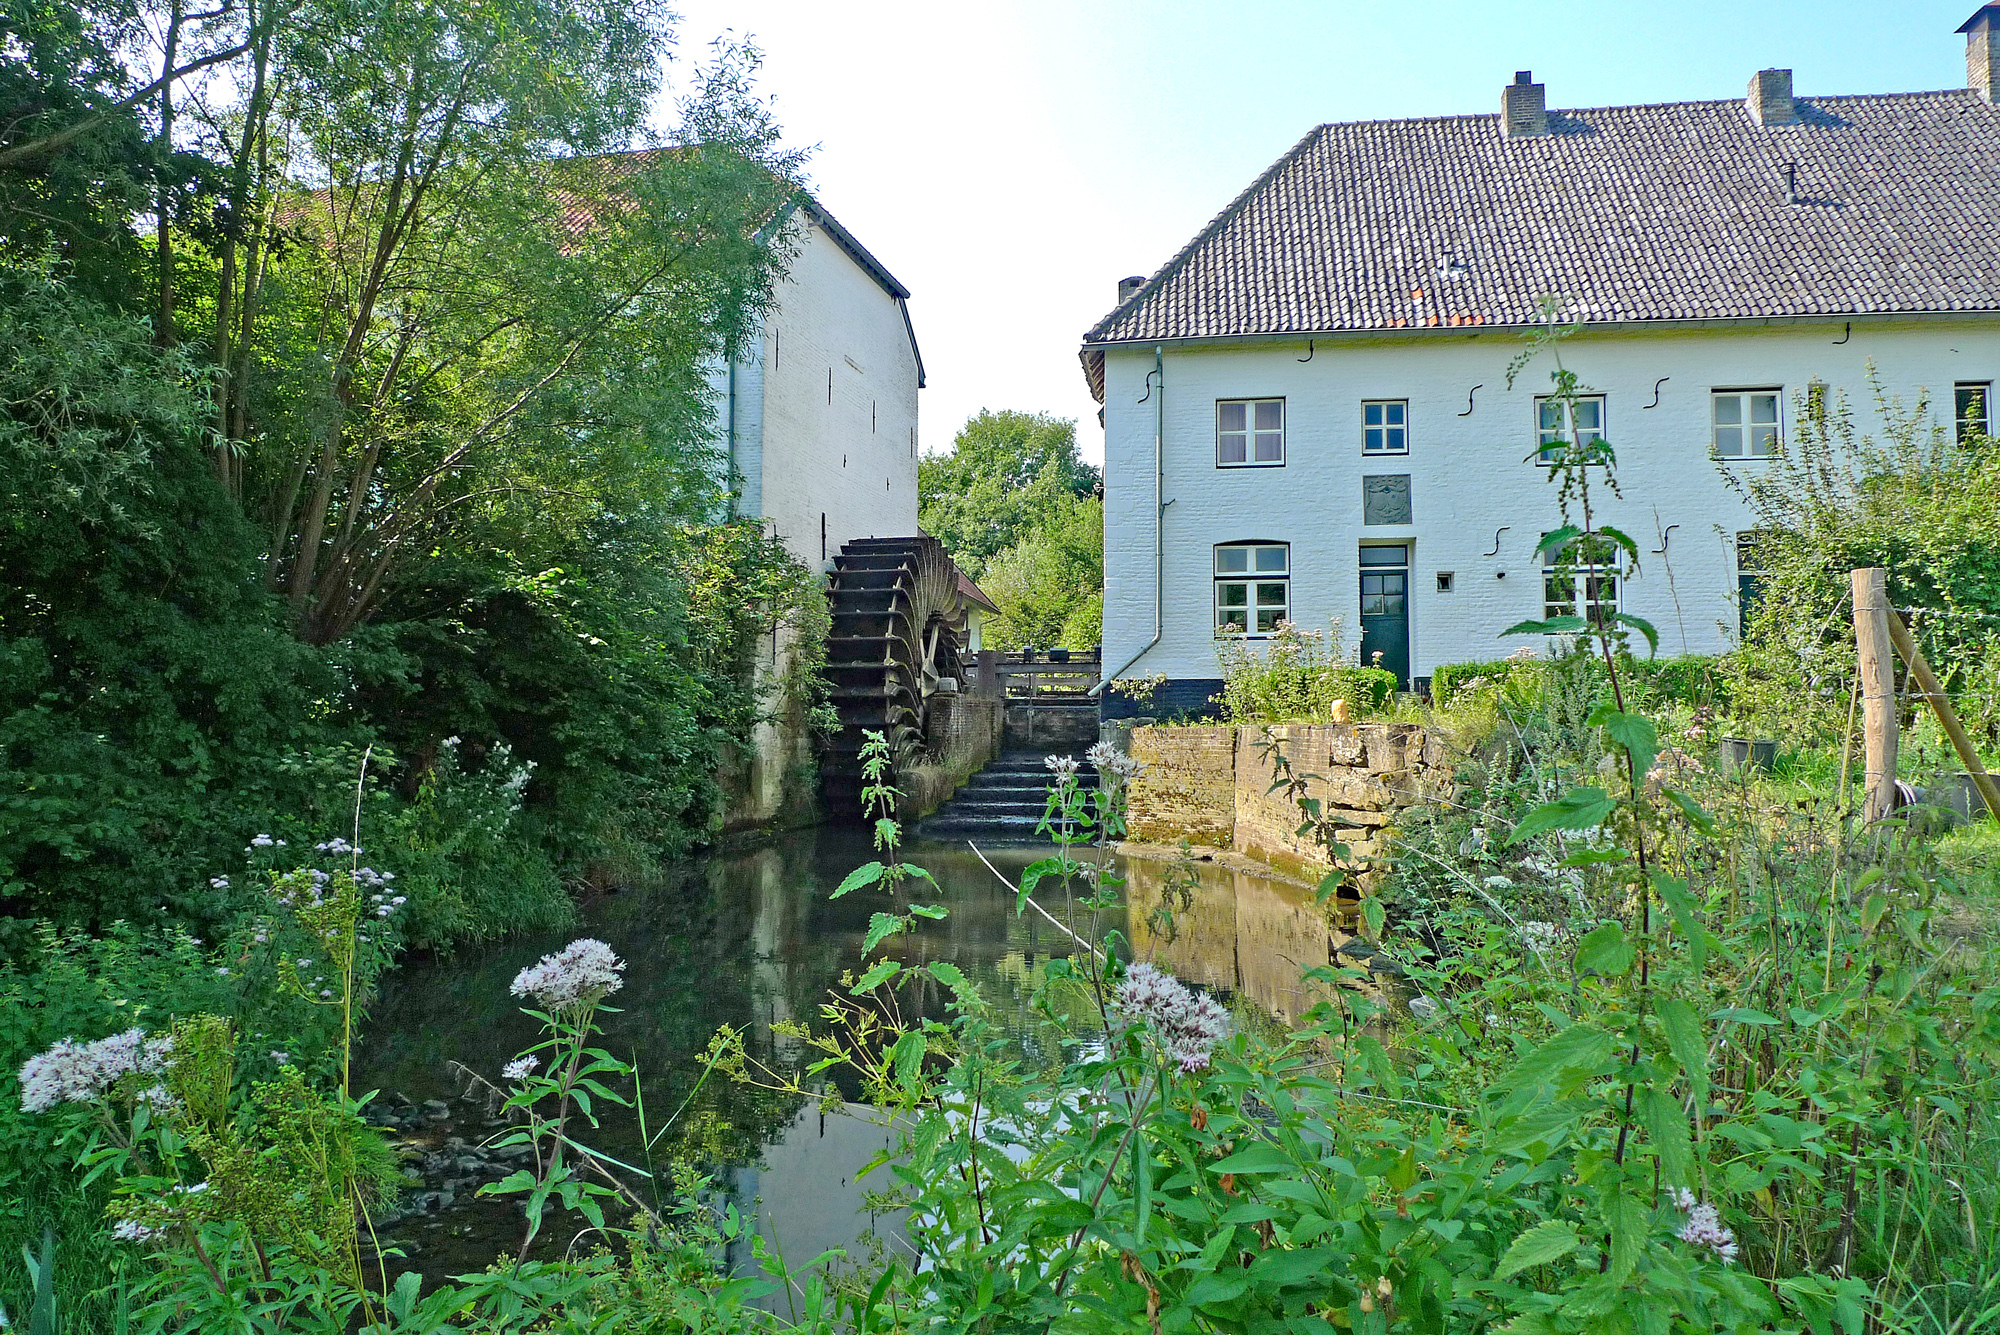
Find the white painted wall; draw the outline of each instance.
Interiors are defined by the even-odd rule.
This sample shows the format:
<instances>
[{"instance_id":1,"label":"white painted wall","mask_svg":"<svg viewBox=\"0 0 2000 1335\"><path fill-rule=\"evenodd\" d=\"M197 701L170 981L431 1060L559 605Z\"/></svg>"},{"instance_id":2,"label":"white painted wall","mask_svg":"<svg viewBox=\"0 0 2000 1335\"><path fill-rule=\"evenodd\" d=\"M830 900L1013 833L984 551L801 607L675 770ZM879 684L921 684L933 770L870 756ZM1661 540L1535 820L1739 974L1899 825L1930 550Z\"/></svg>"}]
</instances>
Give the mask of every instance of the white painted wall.
<instances>
[{"instance_id":1,"label":"white painted wall","mask_svg":"<svg viewBox=\"0 0 2000 1335\"><path fill-rule=\"evenodd\" d=\"M743 482L739 513L765 517L795 556L817 570L822 560L821 515L825 515L825 555L830 557L854 537L914 535L917 531L918 361L901 307L822 227L805 223L794 260L751 352L735 368L734 462ZM726 431L730 396L718 397L717 419Z\"/></svg>"},{"instance_id":2,"label":"white painted wall","mask_svg":"<svg viewBox=\"0 0 2000 1335\"><path fill-rule=\"evenodd\" d=\"M1248 538L1292 544L1292 618L1308 629L1340 617L1348 647L1359 643L1357 546L1375 540L1411 542L1411 672L1427 676L1439 663L1501 657L1523 641L1497 638L1507 625L1542 615L1538 538L1561 522L1548 471L1524 460L1534 450L1534 397L1549 386L1546 355L1507 389L1504 370L1523 345L1516 332L1485 331L1385 340L1319 340L1310 362L1303 344L1166 349L1164 363L1165 612L1163 641L1124 674L1214 679L1211 547ZM1617 449L1622 500L1599 490L1598 522L1622 527L1642 545L1641 570L1626 579L1621 608L1655 623L1664 655L1716 652L1734 642L1737 623L1733 535L1749 525L1744 507L1709 454L1711 388L1782 385L1787 430L1794 397L1814 376L1847 393L1861 431L1880 432L1866 375L1872 360L1888 389L1912 402L1927 387L1938 419L1950 420L1954 381L2000 380L2000 322L1941 320L1892 326L1858 322L1842 346L1843 324L1651 333L1583 332L1562 345L1563 361L1606 400L1606 435ZM1106 358L1106 659L1112 669L1143 645L1153 632L1153 401L1142 402L1155 354L1152 347L1114 350ZM1215 464L1215 401L1257 395L1287 399L1287 463L1275 469L1220 469ZM1362 456L1360 402L1378 398L1410 401L1410 452L1399 459ZM1412 525L1362 527L1362 475L1406 472L1412 477ZM1454 593L1435 592L1437 571L1455 572ZM1664 556L1652 554L1669 525L1676 525ZM1471 415L1462 417L1473 385L1480 385Z\"/></svg>"}]
</instances>

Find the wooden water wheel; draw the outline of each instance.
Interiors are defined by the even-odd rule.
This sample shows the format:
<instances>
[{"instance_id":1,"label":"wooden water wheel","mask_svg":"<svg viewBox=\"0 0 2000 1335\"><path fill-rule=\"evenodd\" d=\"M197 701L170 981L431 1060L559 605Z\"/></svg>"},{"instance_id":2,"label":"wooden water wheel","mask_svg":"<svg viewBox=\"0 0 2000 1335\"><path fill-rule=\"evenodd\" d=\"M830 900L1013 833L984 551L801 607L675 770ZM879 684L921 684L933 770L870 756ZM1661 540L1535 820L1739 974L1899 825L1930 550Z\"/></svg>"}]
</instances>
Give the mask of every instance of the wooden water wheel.
<instances>
[{"instance_id":1,"label":"wooden water wheel","mask_svg":"<svg viewBox=\"0 0 2000 1335\"><path fill-rule=\"evenodd\" d=\"M826 673L841 724L821 762L822 792L828 816L841 821L861 820L863 778L859 754L867 731L883 732L890 749L892 784L913 767L935 758L928 741L930 702L943 681L962 682L961 654L967 631L967 611L959 587L959 571L936 538L919 536L906 538L870 538L848 543L836 558L829 590L832 618Z\"/></svg>"}]
</instances>

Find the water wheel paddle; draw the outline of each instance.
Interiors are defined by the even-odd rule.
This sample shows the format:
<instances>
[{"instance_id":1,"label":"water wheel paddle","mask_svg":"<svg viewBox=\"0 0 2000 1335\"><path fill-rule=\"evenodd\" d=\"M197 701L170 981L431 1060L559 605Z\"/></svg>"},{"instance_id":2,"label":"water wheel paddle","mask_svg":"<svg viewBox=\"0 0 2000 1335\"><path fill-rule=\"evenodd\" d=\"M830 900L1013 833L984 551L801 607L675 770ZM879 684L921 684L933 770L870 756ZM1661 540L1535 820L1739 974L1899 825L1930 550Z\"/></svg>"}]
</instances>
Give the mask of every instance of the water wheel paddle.
<instances>
[{"instance_id":1,"label":"water wheel paddle","mask_svg":"<svg viewBox=\"0 0 2000 1335\"><path fill-rule=\"evenodd\" d=\"M907 790L899 780L914 767L938 759L928 737L932 698L948 680L954 690L963 678L961 655L966 642L967 609L959 588L959 570L936 538L868 538L848 543L836 558L828 592L832 617L826 672L841 723L821 761L821 786L828 816L839 821L860 821L863 780L859 756L866 732L880 731L888 741L892 768L888 781Z\"/></svg>"}]
</instances>

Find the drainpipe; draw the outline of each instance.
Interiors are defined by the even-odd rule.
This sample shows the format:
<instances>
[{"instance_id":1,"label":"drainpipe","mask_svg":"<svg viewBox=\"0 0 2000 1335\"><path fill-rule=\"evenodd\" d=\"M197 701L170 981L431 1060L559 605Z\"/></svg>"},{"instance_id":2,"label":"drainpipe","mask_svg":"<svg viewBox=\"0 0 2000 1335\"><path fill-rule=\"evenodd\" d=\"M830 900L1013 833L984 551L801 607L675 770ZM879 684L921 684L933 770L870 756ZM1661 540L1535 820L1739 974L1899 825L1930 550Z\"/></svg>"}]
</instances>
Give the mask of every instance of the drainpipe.
<instances>
[{"instance_id":1,"label":"drainpipe","mask_svg":"<svg viewBox=\"0 0 2000 1335\"><path fill-rule=\"evenodd\" d=\"M1160 642L1163 632L1163 539L1164 511L1170 503L1163 498L1163 458L1164 402L1163 346L1155 346L1155 367L1149 375L1149 392L1155 401L1155 559L1154 563L1155 603L1154 628L1150 639L1118 668L1106 674L1087 694L1094 698Z\"/></svg>"}]
</instances>

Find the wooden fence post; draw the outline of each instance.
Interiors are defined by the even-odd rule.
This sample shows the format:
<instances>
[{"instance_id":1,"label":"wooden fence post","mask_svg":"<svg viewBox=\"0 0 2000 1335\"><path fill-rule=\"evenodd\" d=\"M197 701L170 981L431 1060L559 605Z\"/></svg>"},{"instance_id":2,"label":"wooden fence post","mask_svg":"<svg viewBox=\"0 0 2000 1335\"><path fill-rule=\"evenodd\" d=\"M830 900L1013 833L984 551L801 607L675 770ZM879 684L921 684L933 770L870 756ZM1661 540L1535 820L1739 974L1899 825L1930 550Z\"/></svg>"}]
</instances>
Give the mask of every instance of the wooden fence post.
<instances>
[{"instance_id":1,"label":"wooden fence post","mask_svg":"<svg viewBox=\"0 0 2000 1335\"><path fill-rule=\"evenodd\" d=\"M1889 614L1885 568L1866 568L1851 571L1854 620L1861 693L1864 713L1865 777L1864 819L1868 823L1880 821L1895 808L1898 735Z\"/></svg>"}]
</instances>

